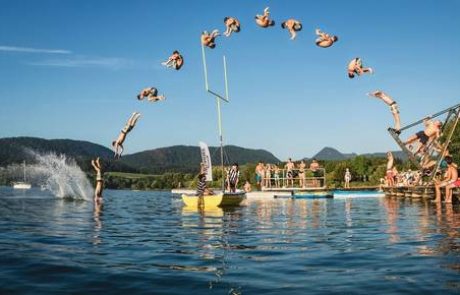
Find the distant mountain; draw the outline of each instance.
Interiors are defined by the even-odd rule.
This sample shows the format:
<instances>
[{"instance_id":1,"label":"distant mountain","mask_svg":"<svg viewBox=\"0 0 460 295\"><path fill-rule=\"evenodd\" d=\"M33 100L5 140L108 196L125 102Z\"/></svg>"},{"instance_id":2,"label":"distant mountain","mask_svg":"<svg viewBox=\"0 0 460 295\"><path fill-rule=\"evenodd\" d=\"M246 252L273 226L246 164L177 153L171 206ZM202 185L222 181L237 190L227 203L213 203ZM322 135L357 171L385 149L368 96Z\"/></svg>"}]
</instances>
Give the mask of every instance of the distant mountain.
<instances>
[{"instance_id":1,"label":"distant mountain","mask_svg":"<svg viewBox=\"0 0 460 295\"><path fill-rule=\"evenodd\" d=\"M123 163L112 161L113 157L113 151L103 146L86 141L82 141L66 139L54 139L50 140L32 137L14 137L10 138L0 138L0 166L4 167L16 163L20 163L25 160L28 163L33 163L36 161L34 155L28 151L36 152L42 154L53 152L57 154L63 154L74 159L83 170L88 171L92 169L90 166L90 160L99 157L103 160L106 169L111 170L131 172L137 172L137 169L130 167Z\"/></svg>"},{"instance_id":2,"label":"distant mountain","mask_svg":"<svg viewBox=\"0 0 460 295\"><path fill-rule=\"evenodd\" d=\"M179 145L168 147L145 151L129 155L123 157L121 161L129 166L138 168L141 172L154 174L168 171L185 172L196 172L200 164L201 158L199 147L195 146L189 146ZM237 162L240 166L249 163L255 163L259 161L274 163L281 162L273 154L267 151L258 149L258 150L229 145L224 147L224 163L230 163ZM209 147L213 164L217 166L220 161L220 151L218 147Z\"/></svg>"},{"instance_id":3,"label":"distant mountain","mask_svg":"<svg viewBox=\"0 0 460 295\"><path fill-rule=\"evenodd\" d=\"M76 160L79 166L85 171L92 171L89 160L99 157L103 160L105 171L130 172L139 172L155 174L167 172L195 172L199 169L199 165L201 158L199 147L195 146L175 146L155 149L124 156L118 161L113 161L113 151L104 146L85 141L81 141L65 139L57 139L49 140L40 138L28 137L16 137L12 138L0 138L0 166L3 167L16 163L20 163L25 160L29 163L34 163L36 160L32 153L27 152L30 150L42 154L52 152L59 154L63 154ZM241 165L249 163L255 163L259 161L274 163L281 162L274 155L269 152L264 150L248 149L235 146L226 146L224 158L226 163L238 162ZM210 151L212 158L214 164L220 163L220 153L217 147L210 147Z\"/></svg>"},{"instance_id":4,"label":"distant mountain","mask_svg":"<svg viewBox=\"0 0 460 295\"><path fill-rule=\"evenodd\" d=\"M325 147L319 152L311 158L313 158L319 160L344 160L353 158L359 155L355 153L346 154L342 153L335 149L330 147ZM381 157L385 158L386 156L386 152L378 152L376 153L370 153L362 154L359 156L372 157ZM401 151L392 151L393 154L395 158L398 158L402 160L406 160L407 156Z\"/></svg>"},{"instance_id":5,"label":"distant mountain","mask_svg":"<svg viewBox=\"0 0 460 295\"><path fill-rule=\"evenodd\" d=\"M355 157L357 155L355 154L344 154L333 148L329 147L325 147L315 155L312 158L319 160L343 160Z\"/></svg>"}]
</instances>

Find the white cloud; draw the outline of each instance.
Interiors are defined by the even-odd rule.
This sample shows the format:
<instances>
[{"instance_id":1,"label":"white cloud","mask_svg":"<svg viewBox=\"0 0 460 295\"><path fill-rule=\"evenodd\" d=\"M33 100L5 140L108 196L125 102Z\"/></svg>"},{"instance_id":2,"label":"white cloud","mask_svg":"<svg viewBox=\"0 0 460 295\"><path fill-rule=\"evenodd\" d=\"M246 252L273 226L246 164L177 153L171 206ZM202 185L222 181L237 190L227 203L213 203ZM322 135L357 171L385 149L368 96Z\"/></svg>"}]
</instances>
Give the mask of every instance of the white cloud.
<instances>
[{"instance_id":1,"label":"white cloud","mask_svg":"<svg viewBox=\"0 0 460 295\"><path fill-rule=\"evenodd\" d=\"M123 68L137 68L135 69L144 68L151 68L152 66L146 63L138 62L129 59L114 57L101 57L79 56L73 56L68 58L52 59L47 59L39 61L29 62L25 63L28 65L35 66L62 67L73 68L85 68L94 67L111 69L115 70Z\"/></svg>"},{"instance_id":2,"label":"white cloud","mask_svg":"<svg viewBox=\"0 0 460 295\"><path fill-rule=\"evenodd\" d=\"M26 47L6 46L0 46L0 51L11 52L35 53L57 54L71 54L72 52L68 50L58 49L48 49L30 48Z\"/></svg>"}]
</instances>

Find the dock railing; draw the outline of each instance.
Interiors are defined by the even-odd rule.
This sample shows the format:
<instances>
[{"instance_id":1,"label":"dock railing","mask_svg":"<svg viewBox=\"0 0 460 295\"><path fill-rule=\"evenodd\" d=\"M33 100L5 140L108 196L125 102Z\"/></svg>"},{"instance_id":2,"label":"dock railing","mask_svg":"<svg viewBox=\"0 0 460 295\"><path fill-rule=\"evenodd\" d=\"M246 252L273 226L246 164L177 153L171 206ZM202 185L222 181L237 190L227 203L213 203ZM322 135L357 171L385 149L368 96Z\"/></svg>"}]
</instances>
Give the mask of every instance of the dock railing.
<instances>
[{"instance_id":1,"label":"dock railing","mask_svg":"<svg viewBox=\"0 0 460 295\"><path fill-rule=\"evenodd\" d=\"M290 170L284 169L272 169L268 173L265 169L265 173L262 177L261 186L262 190L291 189L320 189L326 187L326 172L324 168L310 169L304 168L306 169L294 169Z\"/></svg>"}]
</instances>

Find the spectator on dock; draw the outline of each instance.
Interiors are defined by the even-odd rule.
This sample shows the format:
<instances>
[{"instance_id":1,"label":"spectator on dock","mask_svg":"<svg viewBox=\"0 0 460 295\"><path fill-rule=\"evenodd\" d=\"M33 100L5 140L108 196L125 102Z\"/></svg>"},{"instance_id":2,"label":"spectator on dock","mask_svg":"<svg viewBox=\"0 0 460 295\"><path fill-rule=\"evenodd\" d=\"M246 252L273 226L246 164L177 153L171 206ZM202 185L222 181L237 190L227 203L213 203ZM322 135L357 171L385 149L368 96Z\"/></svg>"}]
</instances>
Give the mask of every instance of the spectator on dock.
<instances>
[{"instance_id":1,"label":"spectator on dock","mask_svg":"<svg viewBox=\"0 0 460 295\"><path fill-rule=\"evenodd\" d=\"M346 171L344 177L345 182L344 187L345 188L347 189L350 188L351 174L348 167L347 169L346 167Z\"/></svg>"},{"instance_id":2,"label":"spectator on dock","mask_svg":"<svg viewBox=\"0 0 460 295\"><path fill-rule=\"evenodd\" d=\"M238 183L240 174L239 167L237 163L234 163L229 171L228 176L228 185L227 190L235 194Z\"/></svg>"},{"instance_id":3,"label":"spectator on dock","mask_svg":"<svg viewBox=\"0 0 460 295\"><path fill-rule=\"evenodd\" d=\"M271 164L267 163L265 166L264 175L264 187L271 188L271 175L272 169Z\"/></svg>"},{"instance_id":4,"label":"spectator on dock","mask_svg":"<svg viewBox=\"0 0 460 295\"><path fill-rule=\"evenodd\" d=\"M264 164L261 162L259 162L255 169L256 177L256 183L260 191L261 189L262 191L263 185L264 173L265 173L264 169Z\"/></svg>"},{"instance_id":5,"label":"spectator on dock","mask_svg":"<svg viewBox=\"0 0 460 295\"><path fill-rule=\"evenodd\" d=\"M378 90L367 94L369 96L378 98L388 105L393 116L394 120L394 127L393 129L395 133L400 134L400 130L401 128L399 111L398 104L388 95L382 91Z\"/></svg>"},{"instance_id":6,"label":"spectator on dock","mask_svg":"<svg viewBox=\"0 0 460 295\"><path fill-rule=\"evenodd\" d=\"M322 185L321 182L321 180L316 179L316 178L324 176L322 175L322 171L319 168L321 167L316 159L313 159L309 167L310 170L312 171L314 179L313 184L314 187L318 187Z\"/></svg>"},{"instance_id":7,"label":"spectator on dock","mask_svg":"<svg viewBox=\"0 0 460 295\"><path fill-rule=\"evenodd\" d=\"M280 187L280 167L279 169L278 165L274 165L273 172L274 172L273 175L275 187L278 188Z\"/></svg>"},{"instance_id":8,"label":"spectator on dock","mask_svg":"<svg viewBox=\"0 0 460 295\"><path fill-rule=\"evenodd\" d=\"M305 188L306 186L306 181L305 172L306 164L304 160L302 160L299 165L299 185L301 188Z\"/></svg>"},{"instance_id":9,"label":"spectator on dock","mask_svg":"<svg viewBox=\"0 0 460 295\"><path fill-rule=\"evenodd\" d=\"M404 145L410 145L417 141L420 143L417 149L412 153L417 156L420 152L425 151L429 143L436 141L440 137L442 124L440 120L434 121L427 118L424 121L425 129L416 133L416 134L408 138ZM411 150L413 146L409 146L409 150Z\"/></svg>"},{"instance_id":10,"label":"spectator on dock","mask_svg":"<svg viewBox=\"0 0 460 295\"><path fill-rule=\"evenodd\" d=\"M441 202L441 188L445 186L445 203L452 203L452 190L457 187L460 187L460 181L458 177L457 165L453 161L452 156L446 156L445 159L448 165L447 170L442 181L435 181L435 202Z\"/></svg>"},{"instance_id":11,"label":"spectator on dock","mask_svg":"<svg viewBox=\"0 0 460 295\"><path fill-rule=\"evenodd\" d=\"M286 163L284 168L286 169L287 187L294 187L294 175L295 163L293 163L291 158L289 158L287 163Z\"/></svg>"}]
</instances>

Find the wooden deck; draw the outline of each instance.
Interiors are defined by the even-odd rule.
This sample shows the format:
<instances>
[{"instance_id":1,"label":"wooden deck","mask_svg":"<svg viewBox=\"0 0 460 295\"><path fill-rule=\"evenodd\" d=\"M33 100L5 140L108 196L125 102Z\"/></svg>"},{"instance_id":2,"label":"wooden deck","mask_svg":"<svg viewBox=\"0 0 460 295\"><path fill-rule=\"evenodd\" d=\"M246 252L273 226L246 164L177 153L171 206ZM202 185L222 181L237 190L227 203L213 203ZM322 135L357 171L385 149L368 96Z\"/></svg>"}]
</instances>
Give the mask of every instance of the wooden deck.
<instances>
[{"instance_id":1,"label":"wooden deck","mask_svg":"<svg viewBox=\"0 0 460 295\"><path fill-rule=\"evenodd\" d=\"M383 187L383 191L387 197L409 198L412 199L435 199L435 188L432 184L431 186L412 186L406 187L408 186L398 187ZM453 190L453 201L460 201L460 188L458 188ZM441 198L444 199L445 189L441 187Z\"/></svg>"}]
</instances>

